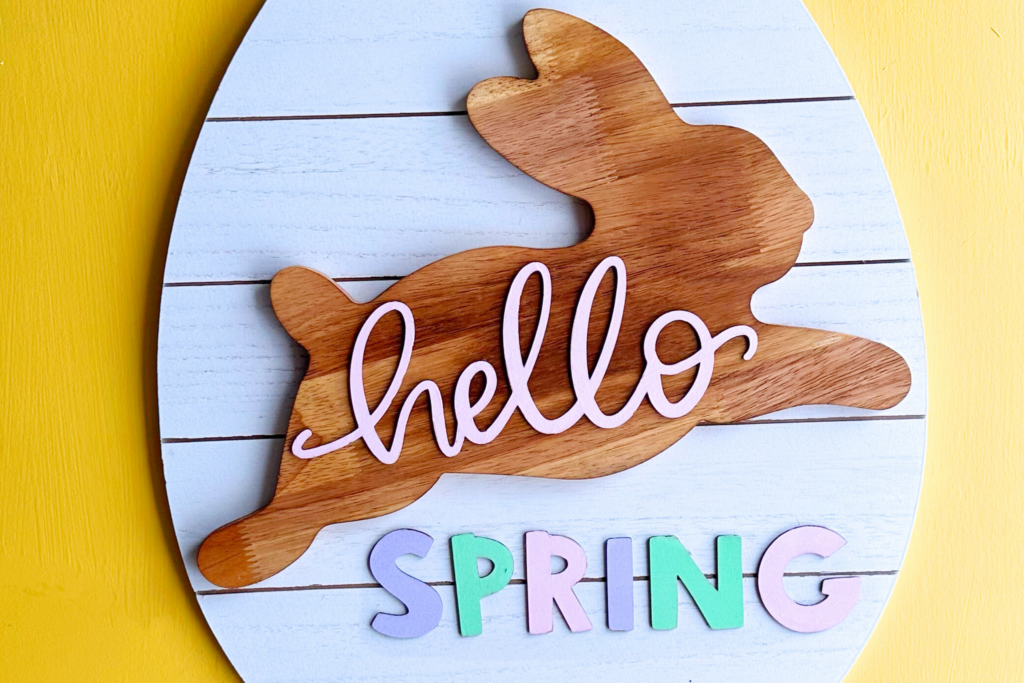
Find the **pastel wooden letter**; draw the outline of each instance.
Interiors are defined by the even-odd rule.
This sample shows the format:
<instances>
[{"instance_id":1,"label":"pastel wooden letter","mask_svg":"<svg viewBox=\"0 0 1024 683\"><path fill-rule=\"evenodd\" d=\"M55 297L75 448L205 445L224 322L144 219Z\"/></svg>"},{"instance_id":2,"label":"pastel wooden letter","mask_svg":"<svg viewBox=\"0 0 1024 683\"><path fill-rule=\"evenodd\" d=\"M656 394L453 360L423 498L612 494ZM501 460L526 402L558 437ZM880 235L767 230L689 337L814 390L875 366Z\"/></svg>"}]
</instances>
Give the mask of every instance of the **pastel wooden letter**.
<instances>
[{"instance_id":1,"label":"pastel wooden letter","mask_svg":"<svg viewBox=\"0 0 1024 683\"><path fill-rule=\"evenodd\" d=\"M551 633L553 626L553 604L557 605L571 631L578 632L591 630L592 624L572 588L585 574L588 565L585 553L580 545L566 536L551 535L543 531L529 531L525 538L528 631L532 634ZM563 558L566 562L565 568L558 574L551 575L551 559L553 555Z\"/></svg>"},{"instance_id":2,"label":"pastel wooden letter","mask_svg":"<svg viewBox=\"0 0 1024 683\"><path fill-rule=\"evenodd\" d=\"M412 529L400 529L388 533L375 544L369 556L369 567L372 575L381 586L404 604L408 610L404 615L378 613L371 622L372 628L382 634L398 638L412 638L422 636L435 628L441 619L443 608L441 598L433 587L407 574L397 567L396 561L401 555L412 554L421 558L426 557L434 541L428 534Z\"/></svg>"},{"instance_id":3,"label":"pastel wooden letter","mask_svg":"<svg viewBox=\"0 0 1024 683\"><path fill-rule=\"evenodd\" d=\"M476 536L470 533L456 535L451 538L451 547L458 616L461 636L474 636L482 633L481 601L483 597L496 593L507 585L512 575L514 564L512 555L506 546L492 539ZM486 558L494 565L486 576L480 576L478 566L478 558Z\"/></svg>"},{"instance_id":4,"label":"pastel wooden letter","mask_svg":"<svg viewBox=\"0 0 1024 683\"><path fill-rule=\"evenodd\" d=\"M855 607L860 595L861 580L859 576L824 579L820 591L827 597L814 605L803 605L792 600L786 592L783 583L784 572L790 561L803 554L815 554L826 559L847 543L838 533L826 528L815 526L805 526L792 529L779 536L766 550L759 564L757 583L759 594L764 607L777 622L788 629L803 633L812 633L827 630L839 624Z\"/></svg>"},{"instance_id":5,"label":"pastel wooden letter","mask_svg":"<svg viewBox=\"0 0 1024 683\"><path fill-rule=\"evenodd\" d=\"M675 536L655 536L649 540L650 567L651 618L653 629L676 629L678 617L678 598L677 579L682 582L711 629L730 629L742 627L744 623L741 554L741 540L739 536L718 536L717 543L717 589L713 587L685 548Z\"/></svg>"},{"instance_id":6,"label":"pastel wooden letter","mask_svg":"<svg viewBox=\"0 0 1024 683\"><path fill-rule=\"evenodd\" d=\"M631 631L634 627L634 614L632 538L608 538L605 549L606 596L607 610L607 624L609 629L615 631Z\"/></svg>"}]
</instances>

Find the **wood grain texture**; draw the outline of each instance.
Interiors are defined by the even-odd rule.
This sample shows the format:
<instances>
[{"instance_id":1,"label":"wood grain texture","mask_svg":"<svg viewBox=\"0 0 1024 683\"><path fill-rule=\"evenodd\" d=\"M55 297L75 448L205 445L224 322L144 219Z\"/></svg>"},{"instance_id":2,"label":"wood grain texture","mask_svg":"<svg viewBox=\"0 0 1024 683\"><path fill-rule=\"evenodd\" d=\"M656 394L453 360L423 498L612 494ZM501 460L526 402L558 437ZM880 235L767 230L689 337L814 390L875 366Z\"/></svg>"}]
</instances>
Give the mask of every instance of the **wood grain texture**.
<instances>
[{"instance_id":1,"label":"wood grain texture","mask_svg":"<svg viewBox=\"0 0 1024 683\"><path fill-rule=\"evenodd\" d=\"M476 82L496 74L529 76L532 70L516 26L526 12L537 5L529 0L450 0L442 4L352 3L340 8L331 0L307 0L266 4L248 32L222 82L209 114L214 117L352 114L465 110L465 94ZM733 0L726 2L635 0L625 3L596 0L558 0L544 6L585 17L600 26L615 26L617 35L643 56L672 103L852 95L851 89L822 36L802 4L783 0Z\"/></svg>"},{"instance_id":2,"label":"wood grain texture","mask_svg":"<svg viewBox=\"0 0 1024 683\"><path fill-rule=\"evenodd\" d=\"M382 638L367 626L376 612L402 609L386 592L372 588L251 593L200 596L199 601L231 659L247 683L291 681L481 681L522 681L526 671L532 680L616 682L633 677L641 670L653 680L746 682L753 681L833 681L850 666L868 636L895 578L891 576L864 576L859 606L842 624L828 631L796 638L772 620L758 602L753 578L743 580L745 627L730 631L708 630L689 597L681 596L677 629L657 632L650 628L648 586L646 581L634 581L635 631L616 635L598 625L593 632L572 635L556 613L554 633L536 637L526 633L523 585L511 585L483 601L484 633L474 639L457 636L453 591L450 586L437 587L445 606L441 624L427 636L407 641ZM604 583L581 583L574 590L595 624L604 624ZM816 601L819 577L787 577L786 588L796 599ZM367 653L372 653L372 666L367 666Z\"/></svg>"},{"instance_id":3,"label":"wood grain texture","mask_svg":"<svg viewBox=\"0 0 1024 683\"><path fill-rule=\"evenodd\" d=\"M415 528L430 534L437 542L427 558L402 560L424 581L452 581L452 571L447 538L468 531L506 543L518 561L512 578L523 579L521 562L523 530L542 529L568 535L581 544L589 559L587 577L604 577L603 546L606 538L630 534L638 548L651 535L676 534L701 566L714 567L714 537L733 532L743 537L743 572L755 573L762 552L780 533L809 520L842 533L848 545L827 561L806 555L790 564L790 572L893 572L898 569L913 518L915 499L904 492L920 481L924 419L903 420L715 426L700 426L652 460L614 476L585 481L475 475L445 475L420 501L387 516L325 527L304 555L285 570L255 585L253 589L374 584L365 559L376 540L395 528ZM218 589L201 575L195 560L202 540L218 527L267 505L273 496L284 439L165 444L165 472L176 531L192 585L198 592ZM647 557L637 551L634 575L647 576Z\"/></svg>"},{"instance_id":4,"label":"wood grain texture","mask_svg":"<svg viewBox=\"0 0 1024 683\"><path fill-rule=\"evenodd\" d=\"M537 10L526 14L522 30L538 79L492 78L473 87L467 102L471 122L492 147L529 175L590 205L596 218L592 235L576 246L546 251L512 247L475 250L440 260L399 281L372 304L356 304L326 276L298 266L277 273L270 289L276 315L290 335L310 352L310 365L296 397L274 500L265 509L212 533L200 548L198 562L205 577L226 588L248 585L279 572L304 552L323 525L378 516L399 510L423 495L446 472L582 479L614 474L655 456L701 421L732 422L798 405L826 403L881 410L896 405L911 389L907 363L888 347L866 339L812 329L765 325L752 315L749 301L758 288L783 276L796 261L803 233L812 223L812 205L765 144L744 130L718 126L690 126L679 119L640 61L623 44L585 21L555 11ZM749 325L757 332L758 348L753 360L743 362L735 341L717 354L714 378L698 408L678 420L666 420L645 402L625 425L606 432L585 421L562 434L540 435L517 414L497 441L469 446L456 458L443 458L435 445L426 410L413 412L402 454L394 465L382 464L360 443L315 459L301 460L289 454L291 443L304 428L314 431L314 447L354 430L346 387L352 343L366 316L384 300L407 302L417 319L417 345L401 391L380 424L385 444L390 442L399 404L416 383L430 378L450 397L460 370L481 358L501 368L499 316L510 281L528 263L541 260L551 271L555 292L546 341L533 372L532 396L543 414L562 415L576 399L564 367L576 293L601 259L614 255L626 262L630 292L617 349L597 399L608 414L623 406L643 371L640 343L647 325L664 312L681 309L698 314L715 334L732 325ZM402 326L392 320L379 324L363 370L371 405L375 405L391 380ZM658 341L674 360L697 350L691 335L669 327ZM501 376L494 400L480 413L479 423L490 424L511 393ZM521 335L537 326L538 291L527 289ZM670 397L686 393L692 375L663 380ZM597 297L597 312L611 310L612 285L606 277ZM591 363L605 331L599 324L590 326Z\"/></svg>"},{"instance_id":5,"label":"wood grain texture","mask_svg":"<svg viewBox=\"0 0 1024 683\"><path fill-rule=\"evenodd\" d=\"M211 123L203 128L178 205L164 280L169 283L256 280L269 280L277 270L300 263L335 277L402 276L452 253L485 246L565 247L578 242L592 230L592 214L582 203L521 173L487 145L465 116ZM815 218L801 245L797 263L907 259L910 255L886 174L857 101L843 101L697 107L675 110L687 123L728 125L752 132L770 148L801 189L814 199Z\"/></svg>"}]
</instances>

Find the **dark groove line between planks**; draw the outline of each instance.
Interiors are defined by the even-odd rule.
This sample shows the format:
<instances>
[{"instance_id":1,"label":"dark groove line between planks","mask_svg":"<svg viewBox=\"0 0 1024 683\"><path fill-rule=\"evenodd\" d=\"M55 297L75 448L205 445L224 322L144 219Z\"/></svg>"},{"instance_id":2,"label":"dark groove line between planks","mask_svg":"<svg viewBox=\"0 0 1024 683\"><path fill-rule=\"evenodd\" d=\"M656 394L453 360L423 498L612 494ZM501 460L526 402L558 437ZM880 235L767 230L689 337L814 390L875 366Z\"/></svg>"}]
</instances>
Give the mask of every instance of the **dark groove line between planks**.
<instances>
[{"instance_id":1,"label":"dark groove line between planks","mask_svg":"<svg viewBox=\"0 0 1024 683\"><path fill-rule=\"evenodd\" d=\"M751 420L737 422L719 423L698 423L694 428L717 427L733 427L784 424L802 424L844 422L890 421L921 420L925 419L926 415L912 414L910 415L894 415L831 417ZM286 434L267 434L259 435L221 436L209 437L170 437L161 439L161 444L177 444L282 439L286 438Z\"/></svg>"},{"instance_id":2,"label":"dark groove line between planks","mask_svg":"<svg viewBox=\"0 0 1024 683\"><path fill-rule=\"evenodd\" d=\"M335 590L379 588L379 583L358 583L356 584L331 584L285 587L242 588L236 589L210 589L196 591L196 595L201 596L303 591L318 590ZM878 571L820 572L785 572L784 577L820 577L877 576L894 576L898 574L898 570ZM605 577L584 577L578 583L605 583ZM454 586L454 581L427 581L428 585L438 587ZM525 579L510 579L507 585L525 585ZM648 576L633 576L634 582L650 581ZM756 578L757 573L743 573L743 579L749 579ZM715 573L703 574L709 580L717 578Z\"/></svg>"},{"instance_id":3,"label":"dark groove line between planks","mask_svg":"<svg viewBox=\"0 0 1024 683\"><path fill-rule=\"evenodd\" d=\"M911 259L879 259L873 260L824 261L797 263L792 268L809 267L855 266L887 265L911 263ZM193 281L169 282L163 284L164 288L183 287L226 286L249 285L269 285L271 280L259 280ZM407 276L392 275L381 276L343 277L331 278L335 282L341 283L350 282L378 282L397 281Z\"/></svg>"},{"instance_id":4,"label":"dark groove line between planks","mask_svg":"<svg viewBox=\"0 0 1024 683\"><path fill-rule=\"evenodd\" d=\"M215 281L189 281L164 283L163 287L191 287L214 286L257 285L266 285L270 284L271 280L264 280L237 280ZM402 279L407 276L397 275L386 275L382 276L367 276L343 277L331 278L335 282L341 283L348 282L378 282L397 281Z\"/></svg>"},{"instance_id":5,"label":"dark groove line between planks","mask_svg":"<svg viewBox=\"0 0 1024 683\"><path fill-rule=\"evenodd\" d=\"M319 114L221 117L207 117L206 122L216 123L249 122L296 121L401 118L444 117L467 116L468 112L463 109L453 111L375 113L353 114ZM855 96L824 96L819 97L768 99L710 101L686 103L674 103L669 106L676 108L712 107L717 106L743 106L756 105L825 102L846 101L855 100Z\"/></svg>"},{"instance_id":6,"label":"dark groove line between planks","mask_svg":"<svg viewBox=\"0 0 1024 683\"><path fill-rule=\"evenodd\" d=\"M852 95L843 95L841 96L828 96L791 98L736 100L709 101L689 103L671 103L670 107L677 108L707 107L718 106L738 106L807 103L824 102L852 101L857 98Z\"/></svg>"},{"instance_id":7,"label":"dark groove line between planks","mask_svg":"<svg viewBox=\"0 0 1024 683\"><path fill-rule=\"evenodd\" d=\"M835 261L799 262L793 265L792 268L807 267L842 266L865 265L885 265L911 263L911 259L907 258L903 259L875 259Z\"/></svg>"}]
</instances>

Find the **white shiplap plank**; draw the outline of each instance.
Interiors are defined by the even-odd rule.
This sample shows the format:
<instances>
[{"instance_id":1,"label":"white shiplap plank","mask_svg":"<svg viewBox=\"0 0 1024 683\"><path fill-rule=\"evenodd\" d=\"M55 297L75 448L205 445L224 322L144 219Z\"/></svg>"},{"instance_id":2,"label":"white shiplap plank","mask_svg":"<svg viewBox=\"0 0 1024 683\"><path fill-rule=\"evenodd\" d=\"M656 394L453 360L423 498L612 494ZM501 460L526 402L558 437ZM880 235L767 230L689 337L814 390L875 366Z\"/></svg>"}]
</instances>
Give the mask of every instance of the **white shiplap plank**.
<instances>
[{"instance_id":1,"label":"white shiplap plank","mask_svg":"<svg viewBox=\"0 0 1024 683\"><path fill-rule=\"evenodd\" d=\"M306 367L305 353L288 337L275 318L269 302L268 284L164 288L163 294L158 365L161 429L163 438L190 438L279 434L285 431L292 401ZM890 345L908 360L915 380L910 396L888 414L923 414L925 401L925 366L918 300L910 263L851 266L812 266L792 269L783 279L760 290L754 298L754 312L763 321L833 330L862 336ZM817 417L876 414L868 411L830 406L795 408L788 416ZM366 299L387 286L385 282L346 283L342 286Z\"/></svg>"},{"instance_id":2,"label":"white shiplap plank","mask_svg":"<svg viewBox=\"0 0 1024 683\"><path fill-rule=\"evenodd\" d=\"M562 683L577 681L618 683L642 675L641 680L781 683L794 681L837 682L852 663L881 613L895 576L867 576L861 578L861 597L849 616L837 626L819 634L795 634L776 624L758 602L754 579L744 579L744 627L716 632L707 627L689 598L681 595L677 629L657 632L650 627L648 583L635 581L635 629L631 632L610 632L605 628L604 583L583 583L574 589L594 625L594 630L571 635L556 610L554 633L530 636L526 629L524 585L510 585L482 602L483 634L466 639L457 634L453 590L450 586L437 587L445 607L440 625L427 635L413 640L389 639L374 632L368 624L379 611L401 612L401 606L381 588L236 594L200 596L200 603L222 647L247 683L340 683L344 681L524 681ZM788 578L786 587L795 595L811 595L820 582L817 578Z\"/></svg>"},{"instance_id":3,"label":"white shiplap plank","mask_svg":"<svg viewBox=\"0 0 1024 683\"><path fill-rule=\"evenodd\" d=\"M520 22L525 13L537 5L533 0L448 0L439 3L337 2L330 0L293 0L267 3L251 27L223 79L209 115L215 117L382 113L463 110L467 91L479 80L498 75L533 76L522 40ZM851 89L814 22L800 3L783 0L731 0L727 2L640 0L553 0L543 6L572 13L605 29L629 46L644 62L672 102L794 98L850 95Z\"/></svg>"},{"instance_id":4,"label":"white shiplap plank","mask_svg":"<svg viewBox=\"0 0 1024 683\"><path fill-rule=\"evenodd\" d=\"M556 247L577 243L589 229L589 212L574 200L524 175L487 146L464 116L388 119L240 122L209 124L203 128L178 205L164 282L267 280L280 268L300 263L337 277L400 276L447 255L475 247L497 245ZM816 221L805 237L800 262L906 259L909 253L885 171L856 101L686 108L677 111L691 124L726 124L750 130L769 145L815 204Z\"/></svg>"},{"instance_id":5,"label":"white shiplap plank","mask_svg":"<svg viewBox=\"0 0 1024 683\"><path fill-rule=\"evenodd\" d=\"M822 524L844 535L849 544L827 561L805 556L792 564L791 571L886 571L898 569L915 510L925 428L923 419L699 427L661 454L630 470L596 480L570 481L479 475L445 475L429 493L405 509L380 518L330 526L321 532L310 549L292 566L257 586L276 587L373 583L366 561L373 543L390 530L407 527L419 529L435 537L435 546L426 560L411 559L419 577L432 581L451 581L448 537L468 531L497 539L508 546L521 565L523 533L535 528L565 534L580 542L589 557L588 577L603 577L603 540L622 535L634 537L635 575L647 575L646 556L641 547L650 535L677 534L701 565L713 567L714 536L736 533L743 538L744 572L754 572L762 552L779 533L802 524ZM282 444L279 439L164 444L164 463L174 527L195 590L216 589L198 572L195 555L202 540L216 528L264 506L272 496ZM514 577L523 578L522 567L517 565Z\"/></svg>"}]
</instances>

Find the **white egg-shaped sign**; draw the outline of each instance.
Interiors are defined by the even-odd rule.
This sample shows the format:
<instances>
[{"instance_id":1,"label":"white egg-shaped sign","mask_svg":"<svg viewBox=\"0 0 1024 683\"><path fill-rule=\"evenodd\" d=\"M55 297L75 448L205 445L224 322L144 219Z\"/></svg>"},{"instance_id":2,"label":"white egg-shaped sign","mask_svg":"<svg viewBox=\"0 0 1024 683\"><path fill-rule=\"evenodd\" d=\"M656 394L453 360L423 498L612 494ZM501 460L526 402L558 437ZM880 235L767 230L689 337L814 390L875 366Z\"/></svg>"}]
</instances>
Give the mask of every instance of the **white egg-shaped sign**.
<instances>
[{"instance_id":1,"label":"white egg-shaped sign","mask_svg":"<svg viewBox=\"0 0 1024 683\"><path fill-rule=\"evenodd\" d=\"M799 0L557 2L541 12L521 2L381 3L268 0L244 39L218 90L190 163L171 235L161 306L158 379L165 480L177 538L201 611L244 681L610 681L633 675L675 680L839 681L864 646L896 581L913 523L925 454L925 351L913 266L891 188L864 116L828 46Z\"/></svg>"}]
</instances>

